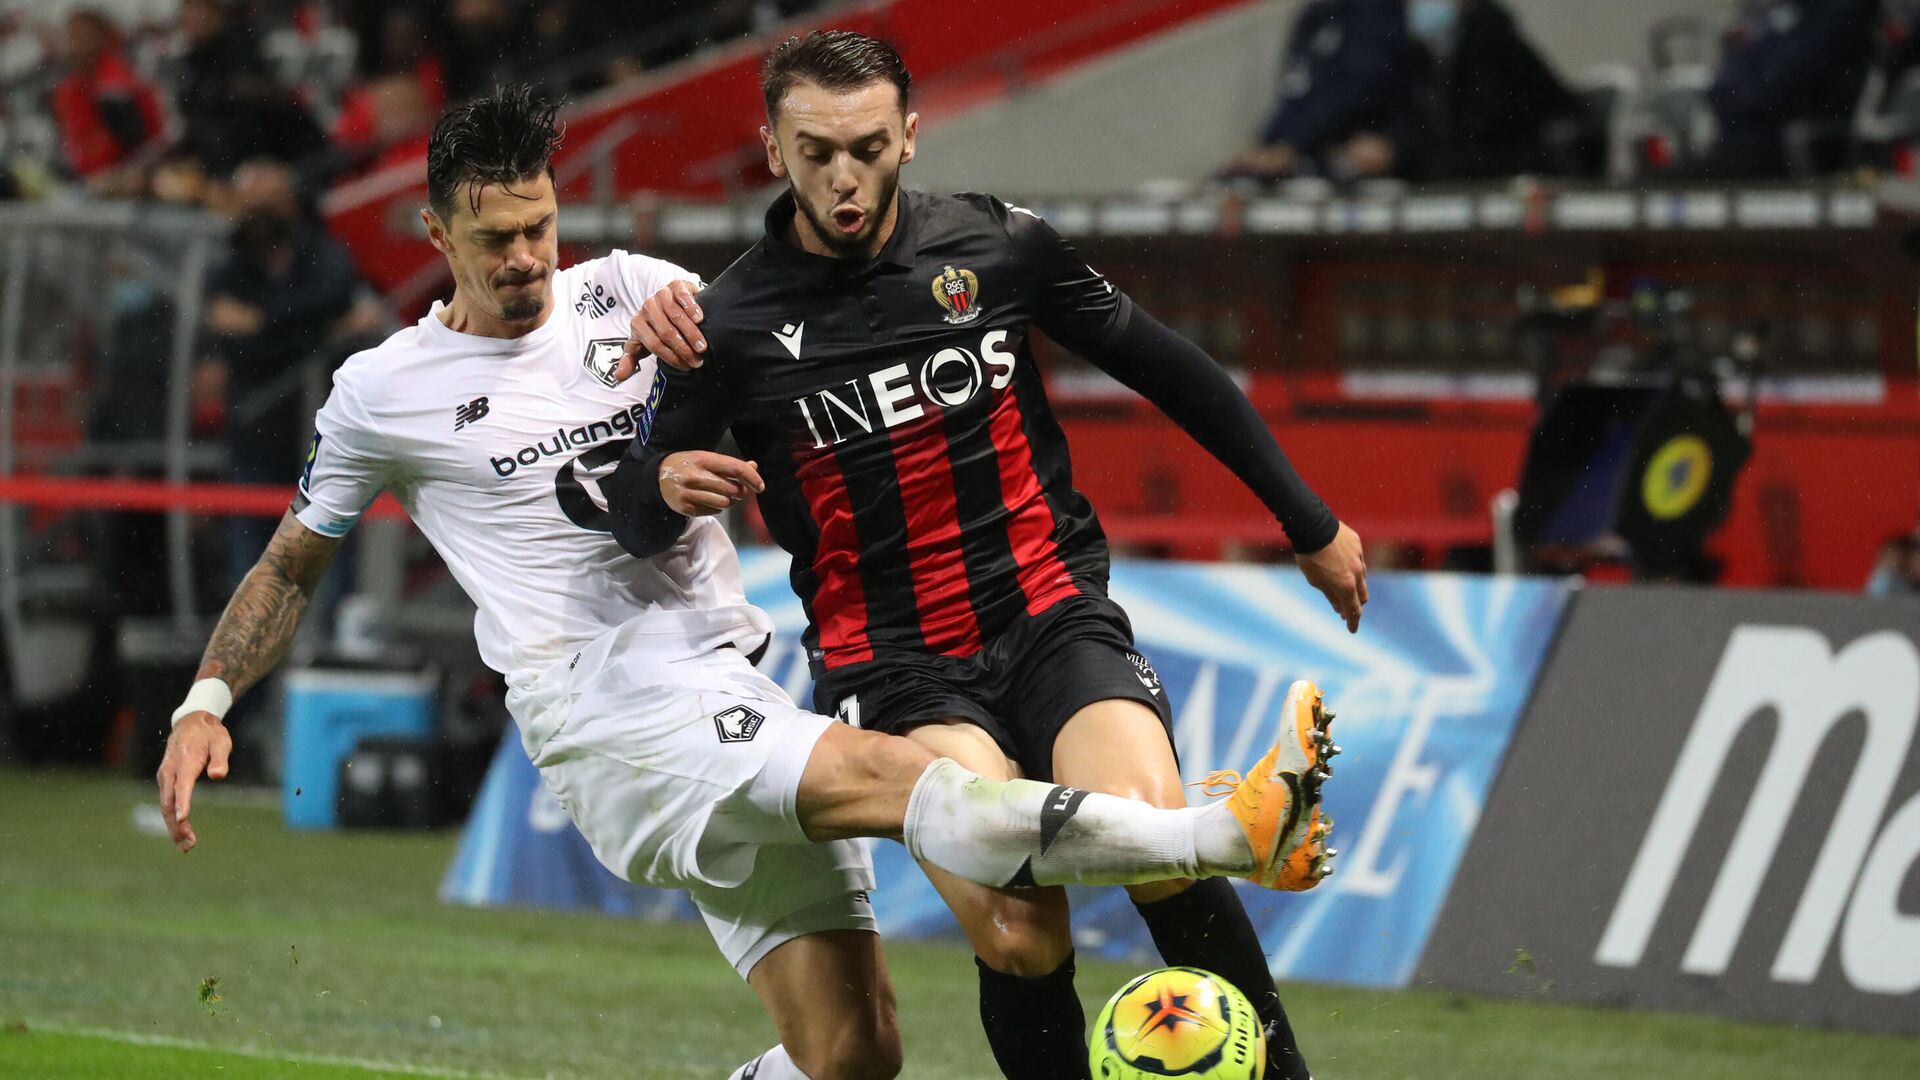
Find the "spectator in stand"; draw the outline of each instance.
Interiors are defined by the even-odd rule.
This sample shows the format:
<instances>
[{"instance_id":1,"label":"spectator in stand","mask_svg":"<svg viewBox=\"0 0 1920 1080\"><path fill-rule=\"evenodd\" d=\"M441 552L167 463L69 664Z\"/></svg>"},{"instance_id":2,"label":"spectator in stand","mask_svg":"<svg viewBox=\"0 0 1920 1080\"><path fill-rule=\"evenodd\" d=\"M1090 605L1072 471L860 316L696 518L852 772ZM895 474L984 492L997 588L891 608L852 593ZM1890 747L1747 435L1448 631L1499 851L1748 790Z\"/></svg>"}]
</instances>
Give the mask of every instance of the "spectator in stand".
<instances>
[{"instance_id":1,"label":"spectator in stand","mask_svg":"<svg viewBox=\"0 0 1920 1080\"><path fill-rule=\"evenodd\" d=\"M1434 109L1429 176L1435 179L1477 180L1551 171L1556 165L1552 148L1556 139L1570 142L1583 117L1583 106L1520 32L1513 16L1498 0L1408 0L1409 31L1426 46L1433 60Z\"/></svg>"},{"instance_id":2,"label":"spectator in stand","mask_svg":"<svg viewBox=\"0 0 1920 1080\"><path fill-rule=\"evenodd\" d=\"M1920 67L1920 3L1910 2L1902 10L1889 10L1881 27L1882 38L1880 66L1886 78L1879 107L1883 109L1905 73Z\"/></svg>"},{"instance_id":3,"label":"spectator in stand","mask_svg":"<svg viewBox=\"0 0 1920 1080\"><path fill-rule=\"evenodd\" d=\"M175 98L184 126L182 149L200 159L214 175L225 176L243 161L263 156L291 162L303 160L325 149L325 138L309 114L277 80L258 47L256 29L231 0L182 0L178 25L185 46Z\"/></svg>"},{"instance_id":4,"label":"spectator in stand","mask_svg":"<svg viewBox=\"0 0 1920 1080\"><path fill-rule=\"evenodd\" d=\"M429 100L421 80L410 73L377 76L348 93L332 133L335 147L349 172L371 172L396 163L411 162L417 167L419 155L425 151L426 137L439 110Z\"/></svg>"},{"instance_id":5,"label":"spectator in stand","mask_svg":"<svg viewBox=\"0 0 1920 1080\"><path fill-rule=\"evenodd\" d=\"M65 54L67 73L53 89L53 108L69 170L99 187L110 184L115 174L161 146L166 124L162 101L154 89L137 76L122 54L119 32L105 14L90 7L73 11L66 21Z\"/></svg>"},{"instance_id":6,"label":"spectator in stand","mask_svg":"<svg viewBox=\"0 0 1920 1080\"><path fill-rule=\"evenodd\" d=\"M1423 98L1430 63L1407 30L1403 0L1309 0L1296 19L1282 60L1279 101L1257 145L1241 153L1223 171L1223 175L1271 180L1300 175L1319 175L1342 179L1418 175L1427 123Z\"/></svg>"},{"instance_id":7,"label":"spectator in stand","mask_svg":"<svg viewBox=\"0 0 1920 1080\"><path fill-rule=\"evenodd\" d=\"M820 0L668 0L667 7L696 14L694 35L689 44L689 48L698 48L767 30L782 21L819 6Z\"/></svg>"},{"instance_id":8,"label":"spectator in stand","mask_svg":"<svg viewBox=\"0 0 1920 1080\"><path fill-rule=\"evenodd\" d=\"M361 37L358 61L365 80L345 92L329 136L349 172L375 170L393 161L407 160L424 152L425 137L434 119L445 105L446 92L442 61L428 46L433 39L426 16L414 7L399 6L386 10L377 21L364 25L372 34Z\"/></svg>"},{"instance_id":9,"label":"spectator in stand","mask_svg":"<svg viewBox=\"0 0 1920 1080\"><path fill-rule=\"evenodd\" d=\"M523 10L508 0L450 0L447 11L449 37L445 57L446 90L450 100L458 101L491 89L494 85L527 75L524 69L531 44L530 24Z\"/></svg>"},{"instance_id":10,"label":"spectator in stand","mask_svg":"<svg viewBox=\"0 0 1920 1080\"><path fill-rule=\"evenodd\" d=\"M647 7L643 20L638 12L630 12L624 17L638 50L635 60L639 69L646 70L662 67L684 58L710 40L710 29L714 17L713 8L699 0L659 0Z\"/></svg>"},{"instance_id":11,"label":"spectator in stand","mask_svg":"<svg viewBox=\"0 0 1920 1080\"><path fill-rule=\"evenodd\" d=\"M163 154L148 174L143 196L171 206L205 209L216 186L200 160L175 148Z\"/></svg>"},{"instance_id":12,"label":"spectator in stand","mask_svg":"<svg viewBox=\"0 0 1920 1080\"><path fill-rule=\"evenodd\" d=\"M445 100L441 56L436 44L448 38L445 0L429 4L413 0L336 0L336 16L356 38L355 71L360 81L405 72L419 74L431 100Z\"/></svg>"},{"instance_id":13,"label":"spectator in stand","mask_svg":"<svg viewBox=\"0 0 1920 1080\"><path fill-rule=\"evenodd\" d=\"M1844 168L1851 120L1865 84L1872 59L1879 0L1747 0L1741 18L1724 40L1721 64L1707 96L1717 122L1717 136L1705 167L1711 176L1730 178L1782 178L1792 173L1796 155L1790 143L1798 130L1808 152L1804 165L1821 174Z\"/></svg>"},{"instance_id":14,"label":"spectator in stand","mask_svg":"<svg viewBox=\"0 0 1920 1080\"><path fill-rule=\"evenodd\" d=\"M1879 560L1866 585L1868 595L1887 597L1920 597L1920 525L1911 532L1891 538L1883 546Z\"/></svg>"},{"instance_id":15,"label":"spectator in stand","mask_svg":"<svg viewBox=\"0 0 1920 1080\"><path fill-rule=\"evenodd\" d=\"M282 483L298 469L311 405L303 399L308 362L338 363L355 343L380 332L384 316L365 288L348 253L304 212L290 166L260 159L244 165L234 174L227 205L234 222L228 257L212 272L207 285L206 325L218 364L225 370L230 479L245 483ZM237 581L263 548L274 524L269 519L238 519L229 543Z\"/></svg>"},{"instance_id":16,"label":"spectator in stand","mask_svg":"<svg viewBox=\"0 0 1920 1080\"><path fill-rule=\"evenodd\" d=\"M546 90L554 99L587 94L608 84L608 69L622 43L608 36L606 20L599 18L598 4L589 5L573 0L542 0L532 11L529 26L529 51L524 62L529 71L539 73Z\"/></svg>"}]
</instances>

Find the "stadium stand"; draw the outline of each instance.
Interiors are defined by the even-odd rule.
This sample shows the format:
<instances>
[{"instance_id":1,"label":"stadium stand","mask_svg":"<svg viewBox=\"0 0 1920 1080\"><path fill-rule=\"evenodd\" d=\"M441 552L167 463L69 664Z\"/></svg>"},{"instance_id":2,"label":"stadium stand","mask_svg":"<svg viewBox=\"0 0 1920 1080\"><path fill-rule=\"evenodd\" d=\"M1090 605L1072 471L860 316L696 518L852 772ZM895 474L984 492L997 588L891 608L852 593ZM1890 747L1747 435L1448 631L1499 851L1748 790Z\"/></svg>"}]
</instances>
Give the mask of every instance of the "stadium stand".
<instances>
[{"instance_id":1,"label":"stadium stand","mask_svg":"<svg viewBox=\"0 0 1920 1080\"><path fill-rule=\"evenodd\" d=\"M1895 192L1915 171L1920 128L1919 5L1889 0L1864 38L1853 23L1851 136L1833 150L1830 110L1779 126L1786 188L1707 179L1718 139L1715 82L1764 11L1713 0L1626 3L1602 26L1547 3L1459 4L1456 19L1483 18L1565 98L1521 123L1522 162L1427 144L1434 181L1411 187L1298 178L1272 190L1213 185L1207 177L1269 119L1284 45L1303 15L1345 0L1070 1L1015 15L988 3L667 5L650 20L623 14L582 31L583 6L560 2L406 3L107 0L97 3L0 3L0 193L16 198L9 278L22 310L62 311L54 324L20 328L7 370L10 471L71 477L159 475L176 484L233 475L262 484L234 496L267 505L276 465L255 451L229 465L233 433L311 409L340 350L306 348L237 378L213 322L225 225L244 210L228 175L240 159L281 158L297 172L297 201L344 245L395 321L445 289L444 270L417 230L422 132L441 105L488 74L462 66L510 56L574 103L559 168L571 257L636 245L713 274L755 233L762 180L751 73L770 36L827 22L863 26L898 39L919 74L916 102L933 134L908 179L930 189L985 188L1029 201L1154 309L1233 368L1310 474L1370 477L1337 493L1376 542L1378 561L1413 566L1488 565L1496 526L1488 506L1517 479L1546 365L1561 374L1629 370L1658 334L1623 313L1646 291L1671 286L1689 299L1684 324L1711 363L1729 363L1741 342L1764 340L1763 381L1727 383L1731 401L1758 385L1760 438L1700 575L1729 583L1858 586L1875 565L1872 542L1910 524L1918 479L1899 447L1914 436L1913 329ZM1098 374L1058 354L1048 361L1088 488L1128 550L1200 559L1283 557L1277 531L1221 473ZM71 14L110 22L132 86L152 88L159 119L94 127L126 142L120 167L79 175L57 116ZM1596 330L1529 338L1522 294L1598 280ZM144 608L204 616L224 560L201 557L205 580L175 572ZM61 543L93 548L49 508L31 518L32 557L70 566ZM143 352L167 356L166 408L155 410L128 373ZM185 565L205 527L186 511L149 524ZM103 281L108 304L93 309L57 291L62 273ZM1820 480L1863 458L1890 462L1841 491ZM1395 48L1445 51L1451 30L1427 26ZM1632 575L1631 563L1596 555L1587 572ZM115 466L136 445L164 469ZM1091 137L1119 113L1124 102L1126 138ZM1424 103L1457 84L1425 82ZM283 438L291 470L302 431ZM1463 69L1443 57L1420 76Z\"/></svg>"},{"instance_id":2,"label":"stadium stand","mask_svg":"<svg viewBox=\"0 0 1920 1080\"><path fill-rule=\"evenodd\" d=\"M563 265L622 249L664 257L712 280L761 235L770 197L757 68L775 41L822 26L854 28L895 42L912 70L921 137L907 187L995 193L1046 220L1097 271L1227 368L1303 475L1365 540L1373 601L1355 637L1304 580L1273 514L1188 436L1125 385L1043 337L1033 346L1082 491L1098 508L1148 675L1169 703L1182 775L1243 763L1292 677L1314 676L1347 716L1336 794L1347 864L1319 893L1250 904L1276 978L1300 980L1302 1029L1333 1048L1324 1075L1914 1077L1919 1059L1920 609L1920 0L519 0L0 0L0 837L0 949L0 1075L24 1041L130 1030L129 1061L169 1030L259 1053L332 1053L346 1032L380 1068L707 1076L751 1024L740 987L701 982L698 927L631 968L625 926L581 948L593 920L442 907L498 905L688 920L690 903L607 875L521 747L497 674L475 652L474 607L391 493L376 499L342 550L290 655L305 677L242 698L232 775L199 812L221 832L183 875L144 856L165 831L147 784L220 607L286 509L338 365L450 295L451 276L424 227L426 134L445 107L502 81L529 80L566 105L555 171ZM985 1076L958 951L899 949L911 1075ZM776 627L754 664L803 703L816 677L787 564L750 500L728 512L747 596ZM1156 954L1134 906L1115 892L1073 899L1083 987ZM879 844L886 935L951 936L952 918L904 849ZM210 1026L220 995L167 983L214 956L243 1022ZM651 1023L627 1024L604 1003L686 980ZM45 763L105 765L144 777L130 825L126 787ZM379 841L281 830L293 824L421 828ZM197 910L204 903L252 952L210 950ZM487 413L465 393L432 425L440 438ZM573 505L604 511L568 464ZM464 837L431 834L471 810Z\"/></svg>"}]
</instances>

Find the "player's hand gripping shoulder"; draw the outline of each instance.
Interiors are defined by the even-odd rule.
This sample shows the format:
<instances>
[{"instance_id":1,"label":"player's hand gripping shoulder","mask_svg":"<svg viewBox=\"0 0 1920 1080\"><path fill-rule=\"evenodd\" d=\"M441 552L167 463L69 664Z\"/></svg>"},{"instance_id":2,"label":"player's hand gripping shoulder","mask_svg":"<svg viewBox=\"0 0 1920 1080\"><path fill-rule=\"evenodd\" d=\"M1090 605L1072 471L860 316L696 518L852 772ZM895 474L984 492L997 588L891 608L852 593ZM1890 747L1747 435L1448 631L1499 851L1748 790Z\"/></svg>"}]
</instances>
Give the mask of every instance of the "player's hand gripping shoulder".
<instances>
[{"instance_id":1,"label":"player's hand gripping shoulder","mask_svg":"<svg viewBox=\"0 0 1920 1080\"><path fill-rule=\"evenodd\" d=\"M1326 597L1331 605L1344 619L1350 632L1357 632L1364 606L1368 600L1365 559L1360 539L1350 527L1342 523L1332 541L1317 552L1297 556L1297 563L1308 581Z\"/></svg>"},{"instance_id":2,"label":"player's hand gripping shoulder","mask_svg":"<svg viewBox=\"0 0 1920 1080\"><path fill-rule=\"evenodd\" d=\"M666 456L660 465L659 488L665 504L675 512L687 517L707 516L719 513L744 499L750 493L757 494L764 491L764 484L758 472L757 463L710 451L683 451Z\"/></svg>"},{"instance_id":3,"label":"player's hand gripping shoulder","mask_svg":"<svg viewBox=\"0 0 1920 1080\"><path fill-rule=\"evenodd\" d=\"M613 371L616 381L623 381L636 371L640 357L651 354L660 362L683 371L694 370L703 364L707 343L697 326L705 318L695 298L697 283L677 279L647 299L632 320L625 353Z\"/></svg>"},{"instance_id":4,"label":"player's hand gripping shoulder","mask_svg":"<svg viewBox=\"0 0 1920 1080\"><path fill-rule=\"evenodd\" d=\"M265 552L236 590L209 640L194 686L176 713L163 760L156 776L164 819L173 842L185 853L195 846L198 839L189 819L194 788L202 775L213 781L227 776L233 741L222 720L234 698L257 683L285 656L303 613L341 541L306 528L291 512L284 516Z\"/></svg>"}]
</instances>

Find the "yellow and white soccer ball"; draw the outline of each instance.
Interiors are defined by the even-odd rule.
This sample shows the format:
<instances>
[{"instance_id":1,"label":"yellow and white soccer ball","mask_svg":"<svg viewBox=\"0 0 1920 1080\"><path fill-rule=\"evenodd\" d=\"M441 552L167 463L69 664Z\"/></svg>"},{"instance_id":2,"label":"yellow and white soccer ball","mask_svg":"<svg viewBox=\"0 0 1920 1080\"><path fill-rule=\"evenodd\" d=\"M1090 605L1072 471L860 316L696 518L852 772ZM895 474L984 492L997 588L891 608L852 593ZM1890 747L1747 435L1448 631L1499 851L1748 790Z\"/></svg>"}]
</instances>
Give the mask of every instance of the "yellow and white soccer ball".
<instances>
[{"instance_id":1,"label":"yellow and white soccer ball","mask_svg":"<svg viewBox=\"0 0 1920 1080\"><path fill-rule=\"evenodd\" d=\"M1266 1058L1264 1029L1245 996L1228 982L1202 969L1174 967L1152 971L1133 978L1109 999L1095 1022L1088 1060L1094 1080L1147 1080L1170 1077L1216 1080L1262 1080Z\"/></svg>"}]
</instances>

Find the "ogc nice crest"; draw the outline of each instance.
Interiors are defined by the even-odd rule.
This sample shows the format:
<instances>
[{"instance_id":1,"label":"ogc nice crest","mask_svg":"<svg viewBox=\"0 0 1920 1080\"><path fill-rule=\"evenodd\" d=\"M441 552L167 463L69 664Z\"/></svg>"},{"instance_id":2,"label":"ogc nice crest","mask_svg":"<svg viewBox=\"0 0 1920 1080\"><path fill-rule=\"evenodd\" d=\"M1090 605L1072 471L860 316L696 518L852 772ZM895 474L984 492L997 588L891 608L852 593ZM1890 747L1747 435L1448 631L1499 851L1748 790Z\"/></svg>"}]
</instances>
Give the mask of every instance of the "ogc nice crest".
<instances>
[{"instance_id":1,"label":"ogc nice crest","mask_svg":"<svg viewBox=\"0 0 1920 1080\"><path fill-rule=\"evenodd\" d=\"M981 310L976 303L979 290L978 278L972 271L964 269L957 270L949 264L932 282L932 291L935 299L947 313L944 317L945 322L955 325L967 324L979 317Z\"/></svg>"}]
</instances>

